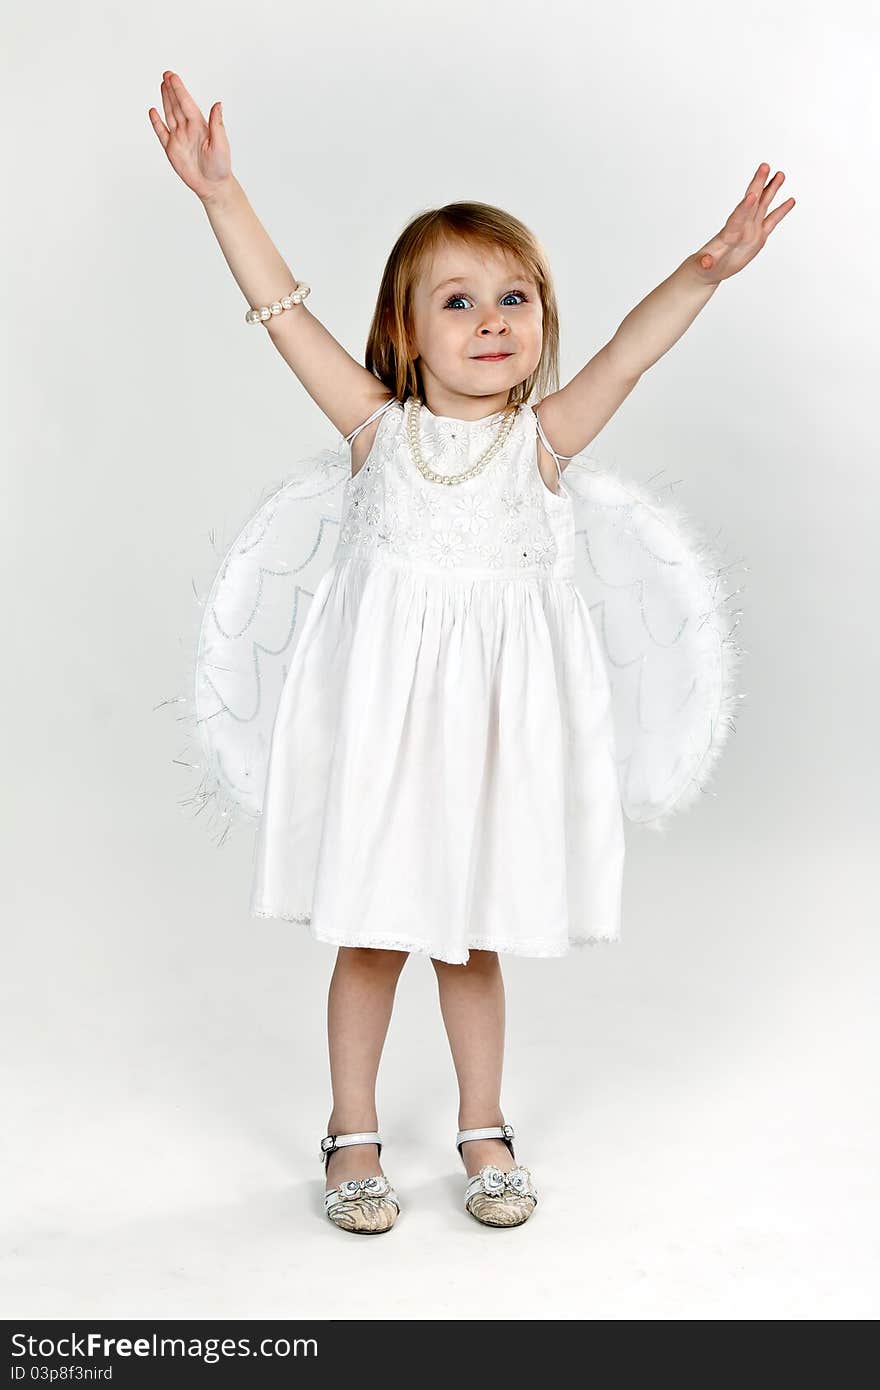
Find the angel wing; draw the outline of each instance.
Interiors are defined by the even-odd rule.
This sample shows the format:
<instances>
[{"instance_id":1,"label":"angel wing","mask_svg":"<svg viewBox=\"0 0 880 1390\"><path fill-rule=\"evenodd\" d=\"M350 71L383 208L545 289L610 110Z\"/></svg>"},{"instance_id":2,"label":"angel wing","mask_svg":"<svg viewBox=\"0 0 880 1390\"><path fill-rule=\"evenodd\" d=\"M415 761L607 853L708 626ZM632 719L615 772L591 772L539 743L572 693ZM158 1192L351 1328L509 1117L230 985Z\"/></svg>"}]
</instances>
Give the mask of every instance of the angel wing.
<instances>
[{"instance_id":1,"label":"angel wing","mask_svg":"<svg viewBox=\"0 0 880 1390\"><path fill-rule=\"evenodd\" d=\"M326 449L297 461L285 483L268 488L250 518L227 547L218 569L215 554L204 598L193 583L200 615L193 650L187 655L184 692L156 706L182 705L180 719L187 742L175 762L198 772L197 786L179 802L205 815L209 830L221 845L234 825L256 824L261 814L272 732L280 695L312 599L322 578L328 577L341 517L344 484L350 475L350 450L343 439L335 450Z\"/></svg>"},{"instance_id":2,"label":"angel wing","mask_svg":"<svg viewBox=\"0 0 880 1390\"><path fill-rule=\"evenodd\" d=\"M573 503L576 527L576 581L587 601L605 653L610 678L622 807L629 820L656 829L700 797L734 723L739 696L734 687L742 651L735 637L742 609L731 626L723 608L732 597L725 589L726 566L714 546L702 538L677 504L653 495L646 485L621 479L583 454L572 457L562 482ZM350 475L350 449L344 439L337 446L300 459L284 484L272 486L226 549L218 568L215 548L204 599L194 583L200 618L186 666L184 692L155 706L178 705L187 745L174 761L198 773L196 788L179 803L203 815L221 845L235 824L256 824L261 814L273 727L281 692L311 600L329 573L341 518L345 482Z\"/></svg>"},{"instance_id":3,"label":"angel wing","mask_svg":"<svg viewBox=\"0 0 880 1390\"><path fill-rule=\"evenodd\" d=\"M743 588L728 593L725 576L739 561L726 565L717 547L702 536L675 500L662 500L644 485L592 464L584 453L574 456L563 474L563 487L572 500L575 514L575 579L589 607L602 646L611 683L614 731L622 807L628 820L658 831L666 827L672 815L695 803L704 791L734 724L741 695L735 689L743 652L737 636L742 610L729 614L724 608Z\"/></svg>"}]
</instances>

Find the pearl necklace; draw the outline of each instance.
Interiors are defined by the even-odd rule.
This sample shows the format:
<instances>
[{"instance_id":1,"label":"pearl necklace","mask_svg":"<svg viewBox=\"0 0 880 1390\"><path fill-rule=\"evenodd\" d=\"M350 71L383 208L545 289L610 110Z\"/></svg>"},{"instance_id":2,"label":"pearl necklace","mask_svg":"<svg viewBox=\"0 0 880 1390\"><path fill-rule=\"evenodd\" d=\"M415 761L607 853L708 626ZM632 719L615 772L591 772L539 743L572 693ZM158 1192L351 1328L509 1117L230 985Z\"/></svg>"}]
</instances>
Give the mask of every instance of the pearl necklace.
<instances>
[{"instance_id":1,"label":"pearl necklace","mask_svg":"<svg viewBox=\"0 0 880 1390\"><path fill-rule=\"evenodd\" d=\"M514 409L502 423L495 439L482 456L473 466L463 473L454 475L446 475L436 472L429 467L422 457L419 439L419 414L422 402L411 395L407 400L405 407L407 413L406 428L411 458L425 478L430 481L448 485L462 483L482 472L505 444L515 421L518 411Z\"/></svg>"}]
</instances>

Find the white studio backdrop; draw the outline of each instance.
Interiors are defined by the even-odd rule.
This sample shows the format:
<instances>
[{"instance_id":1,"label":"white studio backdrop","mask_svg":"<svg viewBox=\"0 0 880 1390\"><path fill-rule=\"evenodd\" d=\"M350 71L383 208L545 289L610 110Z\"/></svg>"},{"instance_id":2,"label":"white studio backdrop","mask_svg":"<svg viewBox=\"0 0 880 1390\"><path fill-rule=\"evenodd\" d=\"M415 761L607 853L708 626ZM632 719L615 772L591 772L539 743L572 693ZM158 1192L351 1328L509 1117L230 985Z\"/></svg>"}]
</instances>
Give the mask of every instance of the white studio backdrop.
<instances>
[{"instance_id":1,"label":"white studio backdrop","mask_svg":"<svg viewBox=\"0 0 880 1390\"><path fill-rule=\"evenodd\" d=\"M798 199L755 263L721 287L679 343L645 375L590 452L636 479L659 473L691 517L749 564L742 619L744 706L706 798L658 838L629 826L622 942L555 961L506 960L508 1041L503 1102L549 1200L516 1249L472 1241L458 1199L454 1080L428 961L407 963L379 1077L380 1121L410 1217L379 1249L384 1317L479 1318L486 1279L516 1309L526 1276L533 1318L863 1318L877 1314L875 737L878 468L874 418L877 186L871 142L879 25L872 5L744 4L732 16L694 4L475 4L276 7L182 3L173 11L43 3L10 19L4 91L12 186L5 233L8 409L4 563L7 624L3 1053L9 1127L3 1153L3 1298L8 1317L334 1316L362 1285L364 1251L343 1250L321 1215L317 1146L330 1105L323 1008L334 954L294 925L247 916L251 840L233 834L220 850L186 808L173 708L199 611L192 587L212 566L211 534L227 536L296 459L336 440L333 430L262 333L243 324L245 306L198 202L174 175L147 120L165 67L179 72L204 111L221 98L236 175L294 273L314 287L308 306L360 361L384 257L414 211L466 197L503 205L533 228L549 252L560 303L564 382L611 336L625 313L721 226L761 159L787 175L775 202ZM575 1171L584 1197L574 1222L560 1196Z\"/></svg>"}]
</instances>

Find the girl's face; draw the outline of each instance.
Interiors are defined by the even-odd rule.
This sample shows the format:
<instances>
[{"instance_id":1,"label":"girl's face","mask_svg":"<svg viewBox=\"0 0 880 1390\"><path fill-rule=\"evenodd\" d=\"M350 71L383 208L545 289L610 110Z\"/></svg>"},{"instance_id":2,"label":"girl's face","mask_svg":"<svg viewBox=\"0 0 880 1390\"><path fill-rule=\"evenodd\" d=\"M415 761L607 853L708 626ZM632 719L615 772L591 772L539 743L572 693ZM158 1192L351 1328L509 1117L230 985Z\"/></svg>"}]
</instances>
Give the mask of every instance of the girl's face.
<instances>
[{"instance_id":1,"label":"girl's face","mask_svg":"<svg viewBox=\"0 0 880 1390\"><path fill-rule=\"evenodd\" d=\"M509 389L526 379L535 369L541 357L543 309L536 284L524 273L524 268L505 250L485 252L459 241L440 247L417 284L414 295L414 353L420 364L427 406L434 413L473 420L500 410L507 404ZM485 354L506 354L493 360Z\"/></svg>"}]
</instances>

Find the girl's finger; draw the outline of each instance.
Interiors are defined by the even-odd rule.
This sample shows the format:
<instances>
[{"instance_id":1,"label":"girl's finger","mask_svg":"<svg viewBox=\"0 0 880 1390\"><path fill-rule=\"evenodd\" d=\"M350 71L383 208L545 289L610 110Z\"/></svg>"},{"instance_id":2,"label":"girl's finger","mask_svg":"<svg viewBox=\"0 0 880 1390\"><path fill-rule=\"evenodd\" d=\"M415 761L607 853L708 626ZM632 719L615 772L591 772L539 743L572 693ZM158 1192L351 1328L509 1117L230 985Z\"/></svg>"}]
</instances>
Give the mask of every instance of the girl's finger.
<instances>
[{"instance_id":1,"label":"girl's finger","mask_svg":"<svg viewBox=\"0 0 880 1390\"><path fill-rule=\"evenodd\" d=\"M753 191L758 197L762 191L766 174L769 174L770 166L763 161L758 167L753 177L750 181L746 191L747 195Z\"/></svg>"},{"instance_id":2,"label":"girl's finger","mask_svg":"<svg viewBox=\"0 0 880 1390\"><path fill-rule=\"evenodd\" d=\"M218 135L222 130L222 116L220 108L220 102L216 102L209 111L208 124L209 135L212 143L216 140Z\"/></svg>"},{"instance_id":3,"label":"girl's finger","mask_svg":"<svg viewBox=\"0 0 880 1390\"><path fill-rule=\"evenodd\" d=\"M166 124L170 134L174 134L177 126L177 122L174 111L173 99L167 79L163 79L161 87L161 94Z\"/></svg>"},{"instance_id":4,"label":"girl's finger","mask_svg":"<svg viewBox=\"0 0 880 1390\"><path fill-rule=\"evenodd\" d=\"M762 224L762 230L766 238L779 222L795 205L795 198L789 198L787 202L781 205L765 218Z\"/></svg>"},{"instance_id":5,"label":"girl's finger","mask_svg":"<svg viewBox=\"0 0 880 1390\"><path fill-rule=\"evenodd\" d=\"M182 107L180 100L178 84L179 81L173 73L169 72L168 79L168 89L174 115L178 126L182 126L186 124L186 114Z\"/></svg>"},{"instance_id":6,"label":"girl's finger","mask_svg":"<svg viewBox=\"0 0 880 1390\"><path fill-rule=\"evenodd\" d=\"M764 190L759 202L757 209L758 214L762 216L784 180L784 173L779 170Z\"/></svg>"},{"instance_id":7,"label":"girl's finger","mask_svg":"<svg viewBox=\"0 0 880 1390\"><path fill-rule=\"evenodd\" d=\"M198 106L177 74L172 73L172 86L174 94L181 112L182 119L204 124L204 118Z\"/></svg>"},{"instance_id":8,"label":"girl's finger","mask_svg":"<svg viewBox=\"0 0 880 1390\"><path fill-rule=\"evenodd\" d=\"M158 114L155 108L150 108L148 114L154 129L164 149L166 148L170 137L167 129Z\"/></svg>"}]
</instances>

